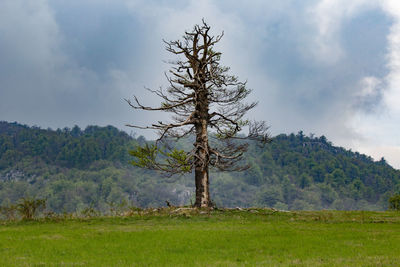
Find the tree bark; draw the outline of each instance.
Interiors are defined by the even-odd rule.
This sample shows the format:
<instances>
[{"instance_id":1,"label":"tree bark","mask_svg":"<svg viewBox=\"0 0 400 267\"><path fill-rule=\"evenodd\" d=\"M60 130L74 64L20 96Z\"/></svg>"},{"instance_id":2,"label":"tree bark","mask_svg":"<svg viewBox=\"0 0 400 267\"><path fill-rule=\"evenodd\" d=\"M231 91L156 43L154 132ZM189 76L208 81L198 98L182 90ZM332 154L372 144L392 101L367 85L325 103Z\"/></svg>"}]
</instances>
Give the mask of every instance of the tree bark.
<instances>
[{"instance_id":1,"label":"tree bark","mask_svg":"<svg viewBox=\"0 0 400 267\"><path fill-rule=\"evenodd\" d=\"M198 119L197 123L195 125L196 136L196 140L195 144L196 148L195 171L196 196L196 200L194 206L199 207L210 207L211 203L209 191L209 172L208 168L209 158L208 127L208 110L209 105L207 95L205 90L201 90L198 95L198 100L196 106L196 111Z\"/></svg>"},{"instance_id":2,"label":"tree bark","mask_svg":"<svg viewBox=\"0 0 400 267\"><path fill-rule=\"evenodd\" d=\"M209 192L209 178L208 167L206 167L202 169L195 169L196 194L196 201L194 205L196 207L210 207L211 205L210 197Z\"/></svg>"}]
</instances>

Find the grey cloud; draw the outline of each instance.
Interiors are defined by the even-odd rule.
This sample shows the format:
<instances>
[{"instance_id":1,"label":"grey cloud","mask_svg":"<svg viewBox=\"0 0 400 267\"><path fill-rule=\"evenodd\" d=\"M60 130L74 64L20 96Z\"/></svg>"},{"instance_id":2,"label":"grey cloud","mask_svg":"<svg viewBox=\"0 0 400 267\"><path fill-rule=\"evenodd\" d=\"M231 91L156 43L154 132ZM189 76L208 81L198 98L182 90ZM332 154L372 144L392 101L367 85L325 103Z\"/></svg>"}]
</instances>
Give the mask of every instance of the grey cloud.
<instances>
[{"instance_id":1,"label":"grey cloud","mask_svg":"<svg viewBox=\"0 0 400 267\"><path fill-rule=\"evenodd\" d=\"M114 26L108 29L99 28L95 34L92 28L82 21L89 17L75 14L75 9L58 11L70 13L65 15L75 23L74 27L57 17L52 8L48 6L46 1L36 1L26 5L24 1L3 1L1 5L0 27L1 31L0 50L1 55L0 70L0 109L1 119L38 125L44 127L62 127L77 124L83 126L90 124L111 124L126 111L123 107L123 95L114 93L114 81L108 71L112 67L119 67L127 64L122 61L129 57L125 53L128 49L120 52L122 42L129 46L121 35L118 39L110 36L112 32L116 32L118 24L114 21ZM74 31L81 31L81 35L77 34L74 40ZM117 120L118 127L124 125ZM106 13L106 9L102 9L101 13Z\"/></svg>"},{"instance_id":2,"label":"grey cloud","mask_svg":"<svg viewBox=\"0 0 400 267\"><path fill-rule=\"evenodd\" d=\"M154 88L167 85L163 73L169 66L161 61L171 58L163 49L162 38L169 39L179 38L185 29L189 29L204 18L213 26L215 35L225 29L225 36L218 47L223 53L223 62L254 90L251 99L259 101L259 106L250 115L258 119L265 119L271 124L273 133L304 131L327 135L331 139L345 145L358 138L348 122L356 112L373 112L380 102L380 87L372 94L361 96L362 86L361 82L366 76L381 79L387 74L387 37L392 21L386 14L375 5L370 5L351 15L339 17L338 26L324 44L329 46L332 40L329 56L335 59L325 61L318 57L318 43L319 25L310 12L320 1L141 1L108 0L94 1L49 1L41 0L30 2L19 0L3 0L0 5L0 119L53 127L95 124L111 124L128 131L123 125L129 123L147 124L157 118L168 118L164 115L132 112L122 99L137 94L147 104L157 105L158 100L144 90L143 86Z\"/></svg>"}]
</instances>

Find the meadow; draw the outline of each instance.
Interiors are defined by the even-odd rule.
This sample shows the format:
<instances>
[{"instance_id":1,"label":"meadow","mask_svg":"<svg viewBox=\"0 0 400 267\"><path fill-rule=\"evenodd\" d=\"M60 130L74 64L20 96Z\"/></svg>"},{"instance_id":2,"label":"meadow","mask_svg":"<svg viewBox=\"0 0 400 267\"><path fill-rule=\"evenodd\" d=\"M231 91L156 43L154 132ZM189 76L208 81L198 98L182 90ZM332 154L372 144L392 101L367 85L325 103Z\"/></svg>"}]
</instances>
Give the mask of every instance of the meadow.
<instances>
[{"instance_id":1,"label":"meadow","mask_svg":"<svg viewBox=\"0 0 400 267\"><path fill-rule=\"evenodd\" d=\"M14 221L0 221L0 266L312 266L398 266L400 262L400 212L328 211L306 211L286 212L267 209L198 210L192 209L171 209L150 210L123 216L84 218L61 218Z\"/></svg>"}]
</instances>

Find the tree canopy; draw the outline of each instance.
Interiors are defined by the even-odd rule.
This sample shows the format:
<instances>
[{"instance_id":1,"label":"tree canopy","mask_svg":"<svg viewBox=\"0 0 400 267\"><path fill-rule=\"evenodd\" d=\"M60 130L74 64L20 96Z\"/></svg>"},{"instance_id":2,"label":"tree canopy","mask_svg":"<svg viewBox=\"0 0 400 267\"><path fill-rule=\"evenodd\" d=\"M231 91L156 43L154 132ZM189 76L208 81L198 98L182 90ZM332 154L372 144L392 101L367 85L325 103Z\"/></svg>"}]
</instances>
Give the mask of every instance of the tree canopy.
<instances>
[{"instance_id":1,"label":"tree canopy","mask_svg":"<svg viewBox=\"0 0 400 267\"><path fill-rule=\"evenodd\" d=\"M0 207L15 202L21 198L47 198L49 209L56 212L70 211L80 211L92 205L99 210L107 210L108 202L120 203L124 202L141 207L155 207L165 205L165 199L174 205L189 205L194 199L195 184L190 173L172 180L166 179L153 171L131 166L128 151L139 144L151 146L155 141L147 141L141 136L137 138L130 136L114 127L90 126L82 130L77 127L54 130L26 126L15 123L0 122ZM288 135L284 134L276 136L270 144L264 147L257 146L255 142L250 142L245 158L246 164L251 164L252 168L245 172L211 172L213 178L210 182L210 193L217 206L232 207L273 207L279 209L303 210L332 209L351 210L355 209L372 210L383 210L388 208L388 200L390 196L400 193L400 171L394 169L384 161L374 161L371 157L333 145L323 137L306 136L302 133ZM193 139L188 137L179 140L177 144L180 148L191 147ZM90 156L91 151L98 151L96 157Z\"/></svg>"}]
</instances>

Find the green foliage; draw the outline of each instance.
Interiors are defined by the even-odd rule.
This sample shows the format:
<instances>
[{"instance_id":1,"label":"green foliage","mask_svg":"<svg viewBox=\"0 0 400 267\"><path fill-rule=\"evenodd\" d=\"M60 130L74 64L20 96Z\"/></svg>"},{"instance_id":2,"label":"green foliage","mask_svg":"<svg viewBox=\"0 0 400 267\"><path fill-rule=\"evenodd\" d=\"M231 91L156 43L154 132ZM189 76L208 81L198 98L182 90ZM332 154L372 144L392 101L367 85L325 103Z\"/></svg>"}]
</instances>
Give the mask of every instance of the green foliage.
<instances>
[{"instance_id":1,"label":"green foliage","mask_svg":"<svg viewBox=\"0 0 400 267\"><path fill-rule=\"evenodd\" d=\"M129 153L132 156L136 158L136 161L131 161L131 165L143 168L153 168L153 167L156 163L157 153L158 155L159 151L156 145L152 145L146 144L142 148L141 146L137 146L134 150L130 150Z\"/></svg>"},{"instance_id":2,"label":"green foliage","mask_svg":"<svg viewBox=\"0 0 400 267\"><path fill-rule=\"evenodd\" d=\"M53 131L11 123L0 122L0 202L2 217L17 217L18 213L12 211L10 203L16 203L19 199L34 196L47 200L47 211L62 213L80 212L92 204L94 209L104 213L111 210L108 203L121 203L126 200L130 206L145 207L155 207L164 206L166 200L175 205L189 205L194 193L194 183L188 174L168 179L151 170L145 170L129 164L133 156L137 165L151 165L156 157L182 171L191 172L187 164L192 159L183 151L192 146L193 137L184 138L174 145L176 149L170 150L155 146L154 142L147 142L143 136L133 138L111 126L105 127L90 126L83 130L78 127ZM211 196L219 207L236 207L265 206L280 209L356 209L383 210L388 208L388 199L400 190L400 171L392 168L384 161L374 162L370 157L338 147L333 146L323 137L306 136L302 133L276 136L271 144L262 148L251 142L244 160L253 167L244 172L217 173L210 170Z\"/></svg>"},{"instance_id":3,"label":"green foliage","mask_svg":"<svg viewBox=\"0 0 400 267\"><path fill-rule=\"evenodd\" d=\"M170 152L165 152L162 154L166 156L166 158L167 164L171 166L176 166L180 168L180 171L188 173L189 172L191 172L191 165L188 158L187 153L183 150L179 150L175 148Z\"/></svg>"},{"instance_id":4,"label":"green foliage","mask_svg":"<svg viewBox=\"0 0 400 267\"><path fill-rule=\"evenodd\" d=\"M271 187L261 192L259 198L258 196L259 202L260 205L265 206L273 207L276 205L275 204L284 202L282 191L279 187Z\"/></svg>"},{"instance_id":5,"label":"green foliage","mask_svg":"<svg viewBox=\"0 0 400 267\"><path fill-rule=\"evenodd\" d=\"M77 125L72 129L66 128L55 131L41 129L37 127L30 127L14 123L0 122L0 170L11 166L17 161L27 157L35 157L40 159L49 164L53 164L70 168L85 168L96 160L126 161L129 156L126 148L132 146L132 139L125 133L111 126L103 127L89 126L83 131Z\"/></svg>"},{"instance_id":6,"label":"green foliage","mask_svg":"<svg viewBox=\"0 0 400 267\"><path fill-rule=\"evenodd\" d=\"M400 210L400 194L396 194L398 195L395 195L389 198L389 209L394 210Z\"/></svg>"},{"instance_id":7,"label":"green foliage","mask_svg":"<svg viewBox=\"0 0 400 267\"><path fill-rule=\"evenodd\" d=\"M309 187L311 184L311 177L304 173L300 176L299 185L301 189L303 189Z\"/></svg>"},{"instance_id":8,"label":"green foliage","mask_svg":"<svg viewBox=\"0 0 400 267\"><path fill-rule=\"evenodd\" d=\"M191 172L191 165L187 154L184 150L175 148L171 149L173 150L161 149L153 144L146 144L143 146L137 146L134 150L130 150L129 154L137 160L130 161L132 165L137 167L160 171L167 171L173 173L187 173ZM161 159L157 158L161 156Z\"/></svg>"}]
</instances>

